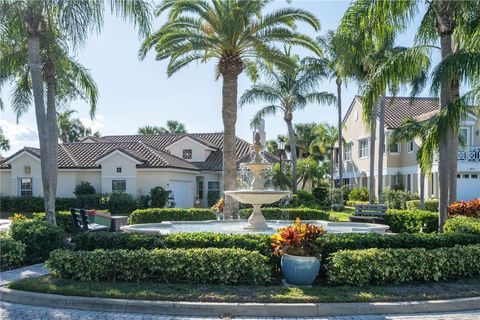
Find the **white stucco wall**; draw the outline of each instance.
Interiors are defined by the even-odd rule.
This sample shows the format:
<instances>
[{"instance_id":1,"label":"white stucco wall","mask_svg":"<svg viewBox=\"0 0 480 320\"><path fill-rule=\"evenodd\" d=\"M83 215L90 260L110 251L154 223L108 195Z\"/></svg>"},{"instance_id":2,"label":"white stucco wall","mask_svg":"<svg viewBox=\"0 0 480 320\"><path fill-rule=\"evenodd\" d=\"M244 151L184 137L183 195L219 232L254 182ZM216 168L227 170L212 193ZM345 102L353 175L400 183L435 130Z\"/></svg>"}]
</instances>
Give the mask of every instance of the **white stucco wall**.
<instances>
[{"instance_id":1,"label":"white stucco wall","mask_svg":"<svg viewBox=\"0 0 480 320\"><path fill-rule=\"evenodd\" d=\"M0 170L0 195L4 196L12 194L11 193L11 174L10 170Z\"/></svg>"},{"instance_id":2,"label":"white stucco wall","mask_svg":"<svg viewBox=\"0 0 480 320\"><path fill-rule=\"evenodd\" d=\"M41 168L39 159L27 153L23 153L16 158L11 164L10 187L10 195L15 196L20 196L19 178L23 177L26 178L32 178L32 190L33 196L39 196L43 195L43 188L41 180ZM25 168L29 166L30 168L30 173L26 173Z\"/></svg>"},{"instance_id":3,"label":"white stucco wall","mask_svg":"<svg viewBox=\"0 0 480 320\"><path fill-rule=\"evenodd\" d=\"M127 157L120 153L116 153L101 161L101 192L106 193L112 193L112 180L126 180L126 192L133 195L137 195L137 180L136 163L131 159ZM122 173L117 173L116 170L117 166L122 168Z\"/></svg>"},{"instance_id":4,"label":"white stucco wall","mask_svg":"<svg viewBox=\"0 0 480 320\"><path fill-rule=\"evenodd\" d=\"M75 171L65 171L59 170L57 178L57 197L75 197L74 191L77 184L76 179L76 175Z\"/></svg>"},{"instance_id":5,"label":"white stucco wall","mask_svg":"<svg viewBox=\"0 0 480 320\"><path fill-rule=\"evenodd\" d=\"M149 194L150 190L155 187L160 186L169 191L169 184L170 180L187 181L193 182L194 187L195 184L197 173L193 171L190 172L172 169L138 169L137 174L137 193L141 195Z\"/></svg>"},{"instance_id":6,"label":"white stucco wall","mask_svg":"<svg viewBox=\"0 0 480 320\"><path fill-rule=\"evenodd\" d=\"M185 160L191 162L203 162L209 156L212 151L206 148L206 147L195 141L187 138L185 138L170 146L165 148L173 155L179 158L183 159L183 149L192 149L192 159Z\"/></svg>"},{"instance_id":7,"label":"white stucco wall","mask_svg":"<svg viewBox=\"0 0 480 320\"><path fill-rule=\"evenodd\" d=\"M102 193L105 191L102 191L101 174L102 173L101 169L80 169L75 171L76 173L76 185L80 184L83 181L90 183L95 189L96 193Z\"/></svg>"}]
</instances>

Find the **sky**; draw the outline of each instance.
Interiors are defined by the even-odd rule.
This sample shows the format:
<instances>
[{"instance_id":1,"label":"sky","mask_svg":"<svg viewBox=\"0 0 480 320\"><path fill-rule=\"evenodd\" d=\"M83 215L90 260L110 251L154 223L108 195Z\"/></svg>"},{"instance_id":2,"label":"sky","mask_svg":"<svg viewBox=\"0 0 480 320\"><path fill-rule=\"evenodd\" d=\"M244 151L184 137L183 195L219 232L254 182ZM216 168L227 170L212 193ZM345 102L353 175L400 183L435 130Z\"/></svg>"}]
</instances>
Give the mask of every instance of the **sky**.
<instances>
[{"instance_id":1,"label":"sky","mask_svg":"<svg viewBox=\"0 0 480 320\"><path fill-rule=\"evenodd\" d=\"M188 132L223 132L223 125L221 115L221 80L215 80L213 61L205 64L194 63L168 78L166 72L167 61L156 61L152 51L142 62L138 58L137 53L142 40L133 26L107 13L102 33L91 35L85 46L74 53L75 58L90 71L100 91L95 120L89 118L89 105L81 100L72 102L69 107L78 111L75 115L87 126L100 131L102 135L135 134L138 128L145 125L164 126L167 120L176 120L185 124ZM34 107L20 118L17 125L15 115L11 109L9 92L12 88L7 85L0 93L6 109L0 113L0 126L9 140L12 148L3 156L11 154L26 146L37 147L38 143ZM265 11L291 6L302 8L314 13L321 22L321 32L316 32L306 24L299 25L298 31L314 37L336 28L350 2L346 1L297 0L289 4L284 0L274 0ZM320 105L308 105L305 109L294 114L294 123L321 122L336 123L337 111L334 106ZM239 108L236 128L237 136L249 141L253 138L249 124L255 112L264 105L258 103ZM267 139L276 139L277 135L286 133L286 126L280 114L266 118ZM344 115L353 98L358 92L357 84L350 82L343 89L343 113ZM413 43L416 21L407 31L398 38L398 44L406 46ZM246 76L240 75L238 90L239 96L253 84ZM321 83L319 90L336 93L335 83L327 79ZM156 30L165 20L164 16L156 19L154 25Z\"/></svg>"}]
</instances>

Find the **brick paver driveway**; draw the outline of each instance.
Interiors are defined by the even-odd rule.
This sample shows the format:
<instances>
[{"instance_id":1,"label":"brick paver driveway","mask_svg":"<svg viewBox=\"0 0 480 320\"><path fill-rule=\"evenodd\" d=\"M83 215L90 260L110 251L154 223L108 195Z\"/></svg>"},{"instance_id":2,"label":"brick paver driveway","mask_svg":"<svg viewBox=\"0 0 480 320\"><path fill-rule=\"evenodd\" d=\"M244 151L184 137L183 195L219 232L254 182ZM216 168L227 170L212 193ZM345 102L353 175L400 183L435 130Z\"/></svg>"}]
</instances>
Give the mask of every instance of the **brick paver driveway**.
<instances>
[{"instance_id":1,"label":"brick paver driveway","mask_svg":"<svg viewBox=\"0 0 480 320\"><path fill-rule=\"evenodd\" d=\"M89 311L85 311L69 309L61 309L31 306L1 302L0 305L0 319L11 320L118 320L167 320L165 319L180 320L218 319L220 318L202 317L184 317L162 316L142 314L116 313ZM480 310L475 311L437 314L388 315L372 315L331 317L309 318L258 318L247 317L245 318L237 317L234 319L241 319L248 320L253 319L257 320L284 319L292 319L339 320L476 320L480 319Z\"/></svg>"}]
</instances>

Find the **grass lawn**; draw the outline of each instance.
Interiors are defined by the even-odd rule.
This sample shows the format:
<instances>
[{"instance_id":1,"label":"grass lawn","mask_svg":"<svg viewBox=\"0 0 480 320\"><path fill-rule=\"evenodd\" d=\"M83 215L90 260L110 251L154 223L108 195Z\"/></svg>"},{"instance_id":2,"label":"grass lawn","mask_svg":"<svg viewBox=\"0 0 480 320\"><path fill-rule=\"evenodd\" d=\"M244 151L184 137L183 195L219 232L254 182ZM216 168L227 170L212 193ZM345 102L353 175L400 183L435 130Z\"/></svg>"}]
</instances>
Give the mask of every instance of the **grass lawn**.
<instances>
[{"instance_id":1,"label":"grass lawn","mask_svg":"<svg viewBox=\"0 0 480 320\"><path fill-rule=\"evenodd\" d=\"M14 289L55 294L96 297L175 301L242 302L275 302L279 303L312 302L362 302L385 301L428 300L480 296L480 277L476 277L452 282L447 282L359 287L337 287L325 285L320 283L310 287L289 287L281 285L259 286L229 286L213 285L169 284L148 282L142 283L114 283L110 282L88 283L54 279L48 276L35 278L23 279L10 284L9 288Z\"/></svg>"},{"instance_id":2,"label":"grass lawn","mask_svg":"<svg viewBox=\"0 0 480 320\"><path fill-rule=\"evenodd\" d=\"M355 211L355 209L351 207L345 207L343 211L339 212L334 211L330 211L328 212L330 216L330 220L333 221L348 222L349 220L349 216L353 215Z\"/></svg>"}]
</instances>

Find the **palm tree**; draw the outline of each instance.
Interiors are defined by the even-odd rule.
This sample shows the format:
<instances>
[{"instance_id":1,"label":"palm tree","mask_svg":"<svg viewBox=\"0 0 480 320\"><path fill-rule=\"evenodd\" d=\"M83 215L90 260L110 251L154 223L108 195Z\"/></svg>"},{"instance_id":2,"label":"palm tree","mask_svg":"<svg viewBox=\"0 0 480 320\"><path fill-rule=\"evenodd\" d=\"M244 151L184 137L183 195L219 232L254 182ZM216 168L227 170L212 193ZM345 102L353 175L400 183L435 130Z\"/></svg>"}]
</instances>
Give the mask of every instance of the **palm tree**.
<instances>
[{"instance_id":1,"label":"palm tree","mask_svg":"<svg viewBox=\"0 0 480 320\"><path fill-rule=\"evenodd\" d=\"M259 101L268 103L268 105L262 108L256 113L252 122L256 122L268 115L274 115L280 111L287 126L292 164L292 192L296 194L297 188L297 139L293 124L293 114L297 111L304 109L309 103L324 104L330 104L335 103L335 96L329 93L317 91L317 87L319 83L325 76L325 72L317 68L310 68L308 64L302 64L297 56L291 56L287 53L291 60L296 66L294 69L282 69L273 65L269 64L260 63L258 68L261 73L262 82L255 84L243 94L239 101L241 106Z\"/></svg>"},{"instance_id":2,"label":"palm tree","mask_svg":"<svg viewBox=\"0 0 480 320\"><path fill-rule=\"evenodd\" d=\"M317 133L317 123L302 123L300 124L295 124L294 129L295 127L297 150L297 154L299 158L307 157L311 155L309 147L316 137Z\"/></svg>"},{"instance_id":3,"label":"palm tree","mask_svg":"<svg viewBox=\"0 0 480 320\"><path fill-rule=\"evenodd\" d=\"M158 134L164 133L163 132L162 128L157 126L153 126L148 125L141 127L139 127L137 132L139 135Z\"/></svg>"},{"instance_id":4,"label":"palm tree","mask_svg":"<svg viewBox=\"0 0 480 320\"><path fill-rule=\"evenodd\" d=\"M4 135L2 128L0 128L0 150L5 151L6 151L10 150L10 142L8 138Z\"/></svg>"},{"instance_id":5,"label":"palm tree","mask_svg":"<svg viewBox=\"0 0 480 320\"><path fill-rule=\"evenodd\" d=\"M159 133L187 133L186 128L184 124L174 120L168 120L166 124L166 127L161 127L160 130L161 132Z\"/></svg>"},{"instance_id":6,"label":"palm tree","mask_svg":"<svg viewBox=\"0 0 480 320\"><path fill-rule=\"evenodd\" d=\"M58 142L56 104L59 97L75 94L73 89L77 87L91 100L91 116L94 115L97 95L95 86L87 71L69 56L71 49L76 49L84 43L90 31L98 31L103 23L104 1L46 0L31 1L25 0L14 1L0 0L0 39L2 47L0 55L0 85L11 79L16 79L16 87L12 105L18 117L30 107L33 95L40 147L42 180L46 215L47 220L55 224L55 204L58 164ZM117 14L134 22L144 34L149 30L149 5L141 0L133 1L110 1L111 10Z\"/></svg>"},{"instance_id":7,"label":"palm tree","mask_svg":"<svg viewBox=\"0 0 480 320\"><path fill-rule=\"evenodd\" d=\"M59 137L62 143L74 142L78 141L83 138L90 136L99 137L100 135L99 131L93 132L91 128L85 127L81 121L77 118L71 118L72 115L78 111L71 109L67 109L61 112L57 112L57 117L58 131Z\"/></svg>"},{"instance_id":8,"label":"palm tree","mask_svg":"<svg viewBox=\"0 0 480 320\"><path fill-rule=\"evenodd\" d=\"M291 66L290 62L275 45L281 43L289 45L299 45L318 52L320 48L308 37L294 31L296 21L306 22L316 30L320 28L319 21L312 14L300 9L289 8L278 10L268 14L262 14L270 0L251 1L247 0L215 0L211 1L197 0L165 0L157 7L157 16L169 10L167 22L155 33L146 39L140 50L142 60L150 49L155 48L157 60L169 59L167 74L171 75L194 61L206 62L212 60L216 60L216 73L223 78L222 99L222 114L224 129L223 158L223 190L232 190L236 188L236 143L235 129L237 114L237 77L246 70L250 76L254 76L254 60L258 58L277 63L287 67ZM226 197L224 212L226 218L232 217L237 206L231 197Z\"/></svg>"}]
</instances>

